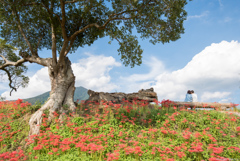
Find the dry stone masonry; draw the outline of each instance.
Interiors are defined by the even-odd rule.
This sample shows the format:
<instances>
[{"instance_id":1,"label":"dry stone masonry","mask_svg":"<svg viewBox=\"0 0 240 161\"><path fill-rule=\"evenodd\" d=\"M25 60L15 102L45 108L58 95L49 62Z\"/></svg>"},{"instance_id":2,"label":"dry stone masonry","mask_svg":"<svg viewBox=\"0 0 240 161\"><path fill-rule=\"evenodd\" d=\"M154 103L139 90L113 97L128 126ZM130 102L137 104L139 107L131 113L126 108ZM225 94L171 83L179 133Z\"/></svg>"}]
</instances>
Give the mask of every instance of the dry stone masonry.
<instances>
[{"instance_id":1,"label":"dry stone masonry","mask_svg":"<svg viewBox=\"0 0 240 161\"><path fill-rule=\"evenodd\" d=\"M101 100L108 102L110 101L113 103L122 103L123 100L127 100L127 101L131 102L135 99L140 101L143 100L147 101L148 102L154 102L154 100L158 100L157 95L153 88L149 88L151 89L142 89L140 90L136 93L130 93L128 94L120 92L113 93L97 92L90 90L88 90L89 99L86 100L86 102L92 101L101 103Z\"/></svg>"}]
</instances>

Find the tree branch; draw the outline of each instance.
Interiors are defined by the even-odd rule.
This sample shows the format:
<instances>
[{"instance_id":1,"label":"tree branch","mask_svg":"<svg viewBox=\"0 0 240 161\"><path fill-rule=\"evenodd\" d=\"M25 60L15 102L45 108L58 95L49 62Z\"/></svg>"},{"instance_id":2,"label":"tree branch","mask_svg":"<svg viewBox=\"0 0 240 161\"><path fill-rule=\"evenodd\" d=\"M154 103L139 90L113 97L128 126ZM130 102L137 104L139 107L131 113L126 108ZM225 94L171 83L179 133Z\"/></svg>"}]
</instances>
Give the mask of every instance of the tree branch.
<instances>
[{"instance_id":1,"label":"tree branch","mask_svg":"<svg viewBox=\"0 0 240 161\"><path fill-rule=\"evenodd\" d=\"M28 60L22 59L18 60L17 62L13 62L8 60L2 55L0 55L3 59L5 62L4 64L0 66L0 69L3 69L8 66L18 66L27 61Z\"/></svg>"},{"instance_id":2,"label":"tree branch","mask_svg":"<svg viewBox=\"0 0 240 161\"><path fill-rule=\"evenodd\" d=\"M25 4L27 3L23 3L23 6L29 6L36 5L40 5L40 4L36 2L33 2L29 3Z\"/></svg>"},{"instance_id":3,"label":"tree branch","mask_svg":"<svg viewBox=\"0 0 240 161\"><path fill-rule=\"evenodd\" d=\"M138 11L138 9L134 9L132 10L128 10L118 13L112 14L108 17L118 16L128 12L133 12Z\"/></svg>"},{"instance_id":4,"label":"tree branch","mask_svg":"<svg viewBox=\"0 0 240 161\"><path fill-rule=\"evenodd\" d=\"M60 23L61 23L61 21L60 17L51 10L46 6L44 4L42 0L42 3L41 3L46 10L47 8L48 13L50 13L56 16ZM53 8L53 4L51 4L51 8Z\"/></svg>"},{"instance_id":5,"label":"tree branch","mask_svg":"<svg viewBox=\"0 0 240 161\"><path fill-rule=\"evenodd\" d=\"M36 48L37 50L39 46L41 41L44 36L43 34L38 40L38 42ZM39 57L38 56L37 53L34 52L35 56Z\"/></svg>"},{"instance_id":6,"label":"tree branch","mask_svg":"<svg viewBox=\"0 0 240 161\"><path fill-rule=\"evenodd\" d=\"M27 60L25 61L33 62L43 66L48 66L49 65L49 61L53 60L51 59L53 58L47 58L33 57L28 57L23 59Z\"/></svg>"},{"instance_id":7,"label":"tree branch","mask_svg":"<svg viewBox=\"0 0 240 161\"><path fill-rule=\"evenodd\" d=\"M76 35L70 42L70 43L64 55L65 57L67 55L71 48L76 38Z\"/></svg>"},{"instance_id":8,"label":"tree branch","mask_svg":"<svg viewBox=\"0 0 240 161\"><path fill-rule=\"evenodd\" d=\"M124 17L120 18L116 17L118 18L114 18L108 19L101 27L99 24L95 23L90 24L81 29L77 31L69 38L70 40L74 39L77 35L83 32L87 29L93 27L95 27L101 30L105 29L105 28L107 25L108 24L112 21L115 20L127 20L132 18L126 18Z\"/></svg>"},{"instance_id":9,"label":"tree branch","mask_svg":"<svg viewBox=\"0 0 240 161\"><path fill-rule=\"evenodd\" d=\"M60 65L64 65L64 57L68 54L65 54L65 53L69 40L67 36L66 30L65 27L66 20L65 5L64 0L60 0L61 9L62 13L62 18L61 25L62 35L64 40L63 45L59 54L59 59L57 65L58 68Z\"/></svg>"},{"instance_id":10,"label":"tree branch","mask_svg":"<svg viewBox=\"0 0 240 161\"><path fill-rule=\"evenodd\" d=\"M65 5L64 0L60 0L62 15L62 19L61 26L63 37L64 40L68 40L68 39L65 27L66 20Z\"/></svg>"},{"instance_id":11,"label":"tree branch","mask_svg":"<svg viewBox=\"0 0 240 161\"><path fill-rule=\"evenodd\" d=\"M80 1L72 0L74 1L69 1L63 2L66 4L71 3L75 3Z\"/></svg>"},{"instance_id":12,"label":"tree branch","mask_svg":"<svg viewBox=\"0 0 240 161\"><path fill-rule=\"evenodd\" d=\"M117 20L128 20L133 18L131 17L128 18L124 17L118 17L119 15L120 16L126 13L129 13L138 11L138 9L133 9L131 10L127 10L119 13L111 14L106 22L101 26L99 24L95 23L90 24L77 31L72 35L70 36L69 40L71 41L69 46L68 47L68 48L64 55L66 56L68 53L75 39L77 35L83 32L89 28L94 27L95 27L101 30L105 29L108 24L112 21ZM65 4L68 3L73 3L78 2L74 0L72 1L65 2ZM150 2L149 0L148 4ZM113 16L115 17L113 18L112 18ZM115 16L118 16L116 18ZM144 4L143 7L145 6Z\"/></svg>"},{"instance_id":13,"label":"tree branch","mask_svg":"<svg viewBox=\"0 0 240 161\"><path fill-rule=\"evenodd\" d=\"M53 21L53 15L50 15L50 16L52 20L51 26L52 30L52 51L53 61L53 65L56 66L57 60L57 55L56 50L57 52L56 42L57 44L56 39L56 33ZM54 14L53 11L53 6L54 4L53 0L51 1L51 5L50 10L52 14ZM61 21L59 17L59 16L56 17L59 19L59 20L61 24Z\"/></svg>"},{"instance_id":14,"label":"tree branch","mask_svg":"<svg viewBox=\"0 0 240 161\"><path fill-rule=\"evenodd\" d=\"M16 67L21 65L22 63L27 62L27 61L36 63L40 65L47 66L48 66L48 62L53 58L46 58L34 57L32 56L26 57L17 61L18 62L13 62L8 60L2 55L0 55L3 59L5 62L4 64L0 66L0 69L2 69L8 66L16 66Z\"/></svg>"},{"instance_id":15,"label":"tree branch","mask_svg":"<svg viewBox=\"0 0 240 161\"><path fill-rule=\"evenodd\" d=\"M12 14L15 16L16 16L17 21L18 25L18 27L21 33L24 38L24 39L28 45L32 54L34 55L34 52L32 47L25 34L21 26L21 25L20 21L19 16L16 11L14 7L13 10Z\"/></svg>"},{"instance_id":16,"label":"tree branch","mask_svg":"<svg viewBox=\"0 0 240 161\"><path fill-rule=\"evenodd\" d=\"M6 63L9 61L2 55L0 55L3 59L5 62Z\"/></svg>"},{"instance_id":17,"label":"tree branch","mask_svg":"<svg viewBox=\"0 0 240 161\"><path fill-rule=\"evenodd\" d=\"M51 7L49 8L44 4L43 0L41 0L43 6L47 11L51 20L51 24L52 36L52 51L53 63L56 64L57 60L56 47L57 49L56 44L56 38L54 25L53 20L53 15L55 15L61 24L61 22L60 17L56 14L53 12L53 1L51 1Z\"/></svg>"},{"instance_id":18,"label":"tree branch","mask_svg":"<svg viewBox=\"0 0 240 161\"><path fill-rule=\"evenodd\" d=\"M57 65L58 67L62 65L64 65L64 58L67 54L66 51L66 47L67 49L68 43L70 41L64 41L59 55L59 59Z\"/></svg>"},{"instance_id":19,"label":"tree branch","mask_svg":"<svg viewBox=\"0 0 240 161\"><path fill-rule=\"evenodd\" d=\"M53 24L51 24L52 32L52 51L53 63L56 64L57 62L57 58L56 47L57 49L56 44L56 39L55 30Z\"/></svg>"},{"instance_id":20,"label":"tree branch","mask_svg":"<svg viewBox=\"0 0 240 161\"><path fill-rule=\"evenodd\" d=\"M2 70L6 72L8 76L9 82L9 87L11 88L10 95L10 97L13 90L17 91L17 89L13 86L12 85L12 77L9 71L4 68Z\"/></svg>"}]
</instances>

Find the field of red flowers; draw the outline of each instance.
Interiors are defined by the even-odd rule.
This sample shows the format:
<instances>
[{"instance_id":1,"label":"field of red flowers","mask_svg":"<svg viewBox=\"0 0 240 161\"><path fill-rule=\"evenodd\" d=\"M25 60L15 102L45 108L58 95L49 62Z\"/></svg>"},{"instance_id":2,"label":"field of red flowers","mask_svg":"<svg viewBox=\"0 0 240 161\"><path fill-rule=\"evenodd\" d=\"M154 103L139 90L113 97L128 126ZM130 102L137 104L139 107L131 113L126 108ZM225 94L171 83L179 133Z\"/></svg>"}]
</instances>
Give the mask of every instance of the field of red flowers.
<instances>
[{"instance_id":1,"label":"field of red flowers","mask_svg":"<svg viewBox=\"0 0 240 161\"><path fill-rule=\"evenodd\" d=\"M179 109L174 106L168 106L165 100L165 106L158 105L150 106L144 102L136 102L132 103L124 102L121 104L103 103L101 106L95 103L89 104L80 103L76 109L76 113L66 113L63 120L59 120L58 113L55 113L55 120L51 123L47 122L48 115L48 111L44 111L40 134L32 136L35 140L28 139L28 135L29 127L28 123L29 119L34 112L40 108L40 105L31 105L28 103L23 103L20 99L14 102L5 101L0 103L0 161L36 160L43 161L61 160L68 161L101 161L105 160L134 161L146 160L163 161L200 161L205 160L215 161L240 160L240 117L230 114L221 113L215 110L189 110L186 108Z\"/></svg>"}]
</instances>

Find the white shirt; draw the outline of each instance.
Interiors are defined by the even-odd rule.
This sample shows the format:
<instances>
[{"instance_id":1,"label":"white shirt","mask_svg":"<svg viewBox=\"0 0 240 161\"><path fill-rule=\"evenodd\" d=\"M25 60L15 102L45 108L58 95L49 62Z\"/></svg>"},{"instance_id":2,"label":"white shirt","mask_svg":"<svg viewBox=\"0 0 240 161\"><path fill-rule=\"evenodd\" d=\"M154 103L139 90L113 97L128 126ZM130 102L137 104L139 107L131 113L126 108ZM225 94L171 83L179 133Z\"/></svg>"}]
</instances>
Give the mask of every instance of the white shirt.
<instances>
[{"instance_id":1,"label":"white shirt","mask_svg":"<svg viewBox=\"0 0 240 161\"><path fill-rule=\"evenodd\" d=\"M198 102L197 95L194 93L190 95L192 95L192 102Z\"/></svg>"}]
</instances>

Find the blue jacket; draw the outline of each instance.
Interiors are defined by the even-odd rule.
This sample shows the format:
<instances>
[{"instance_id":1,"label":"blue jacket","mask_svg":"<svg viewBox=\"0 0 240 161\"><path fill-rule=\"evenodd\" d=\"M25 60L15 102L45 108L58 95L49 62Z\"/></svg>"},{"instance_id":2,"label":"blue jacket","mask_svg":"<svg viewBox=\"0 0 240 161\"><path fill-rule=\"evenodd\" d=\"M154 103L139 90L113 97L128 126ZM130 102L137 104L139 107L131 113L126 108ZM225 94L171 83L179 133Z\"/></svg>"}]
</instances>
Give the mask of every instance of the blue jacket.
<instances>
[{"instance_id":1,"label":"blue jacket","mask_svg":"<svg viewBox=\"0 0 240 161\"><path fill-rule=\"evenodd\" d=\"M192 94L186 94L186 98L185 98L184 102L193 102Z\"/></svg>"}]
</instances>

